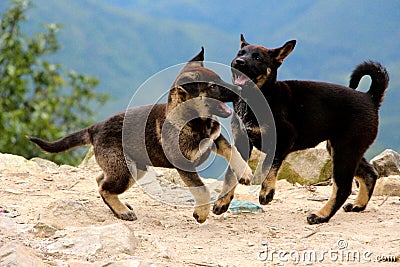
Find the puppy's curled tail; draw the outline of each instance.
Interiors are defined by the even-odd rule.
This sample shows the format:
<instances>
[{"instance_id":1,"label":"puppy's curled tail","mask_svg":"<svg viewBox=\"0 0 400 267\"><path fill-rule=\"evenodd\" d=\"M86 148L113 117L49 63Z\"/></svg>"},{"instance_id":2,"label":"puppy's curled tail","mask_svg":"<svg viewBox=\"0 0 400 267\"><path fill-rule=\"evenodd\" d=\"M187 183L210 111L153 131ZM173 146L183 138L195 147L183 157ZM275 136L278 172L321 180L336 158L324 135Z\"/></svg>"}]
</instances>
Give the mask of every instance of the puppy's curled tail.
<instances>
[{"instance_id":1,"label":"puppy's curled tail","mask_svg":"<svg viewBox=\"0 0 400 267\"><path fill-rule=\"evenodd\" d=\"M51 142L39 138L28 136L24 136L29 140L37 145L42 149L47 152L52 153L57 153L61 152L77 147L89 144L91 143L90 136L88 128L75 132L65 136L58 140Z\"/></svg>"},{"instance_id":2,"label":"puppy's curled tail","mask_svg":"<svg viewBox=\"0 0 400 267\"><path fill-rule=\"evenodd\" d=\"M367 61L358 65L353 72L350 79L349 87L355 89L357 88L362 77L366 75L370 75L372 82L369 90L367 93L371 95L373 101L376 107L379 108L383 99L383 97L388 86L389 80L389 76L387 70L380 64L376 62L371 61Z\"/></svg>"}]
</instances>

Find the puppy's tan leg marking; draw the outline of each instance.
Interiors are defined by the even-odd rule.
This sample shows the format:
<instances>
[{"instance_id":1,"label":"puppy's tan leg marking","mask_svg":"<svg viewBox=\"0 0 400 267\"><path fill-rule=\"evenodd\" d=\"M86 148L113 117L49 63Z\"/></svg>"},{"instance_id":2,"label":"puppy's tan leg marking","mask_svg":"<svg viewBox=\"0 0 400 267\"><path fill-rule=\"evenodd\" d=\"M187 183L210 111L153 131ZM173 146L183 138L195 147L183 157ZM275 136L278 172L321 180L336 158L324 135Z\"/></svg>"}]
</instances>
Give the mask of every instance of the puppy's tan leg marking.
<instances>
[{"instance_id":1,"label":"puppy's tan leg marking","mask_svg":"<svg viewBox=\"0 0 400 267\"><path fill-rule=\"evenodd\" d=\"M235 146L233 146L221 135L215 140L216 148L216 152L227 160L229 164L229 167L225 176L222 190L218 198L215 202L213 208L213 213L219 215L227 211L232 200L234 196L235 189L237 185L238 179L241 184L249 185L253 178L252 170L251 170L246 161L245 162Z\"/></svg>"},{"instance_id":2,"label":"puppy's tan leg marking","mask_svg":"<svg viewBox=\"0 0 400 267\"><path fill-rule=\"evenodd\" d=\"M356 176L355 178L356 178L359 183L359 192L355 201L353 205L356 206L361 207L365 207L367 204L369 200L369 191L365 182L364 179L361 178Z\"/></svg>"},{"instance_id":3,"label":"puppy's tan leg marking","mask_svg":"<svg viewBox=\"0 0 400 267\"><path fill-rule=\"evenodd\" d=\"M224 182L223 185L222 190L216 201L214 202L213 211L214 214L219 215L227 211L232 200L234 196L234 192L237 185L237 180L235 175L232 171L230 167L229 167L225 176Z\"/></svg>"},{"instance_id":4,"label":"puppy's tan leg marking","mask_svg":"<svg viewBox=\"0 0 400 267\"><path fill-rule=\"evenodd\" d=\"M134 179L131 175L127 174L118 178L109 178L103 173L99 175L96 179L99 185L99 193L103 200L117 217L123 220L133 221L137 219L135 213L131 210L129 204L128 206L124 204L119 200L118 195L122 193L131 187L135 182L137 180L141 178L145 175L146 171L138 170L136 174L138 179Z\"/></svg>"},{"instance_id":5,"label":"puppy's tan leg marking","mask_svg":"<svg viewBox=\"0 0 400 267\"><path fill-rule=\"evenodd\" d=\"M127 206L122 203L121 202L118 197L118 194L112 194L107 191L102 189L102 185L105 180L105 175L102 171L96 178L99 188L99 193L103 200L115 215L117 217L121 219L126 220L132 221L137 219L137 218L134 212L128 209Z\"/></svg>"},{"instance_id":6,"label":"puppy's tan leg marking","mask_svg":"<svg viewBox=\"0 0 400 267\"><path fill-rule=\"evenodd\" d=\"M262 183L262 185L259 196L259 200L260 204L265 205L269 203L273 199L275 192L276 186L277 174L279 167L275 166L272 166Z\"/></svg>"},{"instance_id":7,"label":"puppy's tan leg marking","mask_svg":"<svg viewBox=\"0 0 400 267\"><path fill-rule=\"evenodd\" d=\"M104 190L100 189L99 188L99 192L103 200L109 207L115 215L118 218L124 220L132 221L137 220L137 218L135 214L132 210L128 209L128 207L119 200L118 195L119 194L112 194Z\"/></svg>"},{"instance_id":8,"label":"puppy's tan leg marking","mask_svg":"<svg viewBox=\"0 0 400 267\"><path fill-rule=\"evenodd\" d=\"M207 187L206 186L203 186L199 187L194 187L189 188L190 191L194 197L195 201L195 208L193 213L193 217L197 220L197 222L201 223L205 222L208 216L210 209L210 193Z\"/></svg>"},{"instance_id":9,"label":"puppy's tan leg marking","mask_svg":"<svg viewBox=\"0 0 400 267\"><path fill-rule=\"evenodd\" d=\"M335 202L336 202L337 190L338 190L337 187L336 183L334 183L331 195L329 199L325 204L319 211L315 212L315 216L316 215L321 218L325 218L329 216L332 210L332 208Z\"/></svg>"},{"instance_id":10,"label":"puppy's tan leg marking","mask_svg":"<svg viewBox=\"0 0 400 267\"><path fill-rule=\"evenodd\" d=\"M378 174L372 165L364 158L362 158L357 169L355 177L359 184L359 192L357 197L354 203L348 203L342 207L347 212L359 212L365 210L366 207L373 193L376 182L378 178Z\"/></svg>"},{"instance_id":11,"label":"puppy's tan leg marking","mask_svg":"<svg viewBox=\"0 0 400 267\"><path fill-rule=\"evenodd\" d=\"M241 184L249 185L253 178L252 170L248 165L246 161L245 162L235 146L233 146L227 141L223 135L221 135L215 140L216 148L216 153L224 157L228 161L229 165L233 172L236 176Z\"/></svg>"},{"instance_id":12,"label":"puppy's tan leg marking","mask_svg":"<svg viewBox=\"0 0 400 267\"><path fill-rule=\"evenodd\" d=\"M359 184L359 191L356 199L353 204L349 203L343 206L343 209L347 212L353 211L356 212L363 211L366 207L370 199L370 190L367 185L365 180L361 177L356 176L355 178L356 178ZM374 184L371 186L374 187Z\"/></svg>"},{"instance_id":13,"label":"puppy's tan leg marking","mask_svg":"<svg viewBox=\"0 0 400 267\"><path fill-rule=\"evenodd\" d=\"M193 217L195 218L197 222L201 223L205 222L207 218L210 211L210 203L211 197L210 193L208 189L204 184L199 176L196 172L190 172L177 169L180 176L183 181L189 189L193 196L195 200L195 208L193 213Z\"/></svg>"}]
</instances>

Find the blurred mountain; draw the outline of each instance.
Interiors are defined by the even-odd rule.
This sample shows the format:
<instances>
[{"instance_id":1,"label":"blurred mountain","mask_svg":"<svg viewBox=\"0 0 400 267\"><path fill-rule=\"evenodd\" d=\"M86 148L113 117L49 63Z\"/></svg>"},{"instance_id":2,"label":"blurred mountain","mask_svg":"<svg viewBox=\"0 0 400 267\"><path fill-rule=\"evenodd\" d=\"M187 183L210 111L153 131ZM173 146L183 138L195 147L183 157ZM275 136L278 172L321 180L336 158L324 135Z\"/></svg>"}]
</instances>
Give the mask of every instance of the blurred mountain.
<instances>
[{"instance_id":1,"label":"blurred mountain","mask_svg":"<svg viewBox=\"0 0 400 267\"><path fill-rule=\"evenodd\" d=\"M368 155L375 155L388 146L400 152L400 89L400 79L396 74L400 72L400 26L400 2L396 0L379 1L371 0L335 0L331 1L315 0L261 1L216 1L208 0L200 1L178 0L163 1L127 0L82 0L78 1L58 0L33 0L35 7L28 12L29 20L25 27L25 32L41 32L40 23L59 23L64 25L59 34L62 49L56 56L54 60L80 72L100 78L99 91L111 93L112 100L99 111L99 119L104 118L126 107L137 88L151 76L170 66L184 62L192 57L204 46L206 60L229 65L238 48L240 33L244 33L247 41L270 47L276 47L291 39L298 40L297 47L280 69L279 79L303 79L320 80L344 84L348 83L349 76L356 64L369 59L378 61L388 68L391 78L390 86L381 110L381 124L378 138ZM143 103L151 103L157 93L150 90L147 97L143 95ZM370 86L366 78L359 90L365 90ZM0 12L5 9L9 1L0 1ZM164 84L167 90L170 84Z\"/></svg>"}]
</instances>

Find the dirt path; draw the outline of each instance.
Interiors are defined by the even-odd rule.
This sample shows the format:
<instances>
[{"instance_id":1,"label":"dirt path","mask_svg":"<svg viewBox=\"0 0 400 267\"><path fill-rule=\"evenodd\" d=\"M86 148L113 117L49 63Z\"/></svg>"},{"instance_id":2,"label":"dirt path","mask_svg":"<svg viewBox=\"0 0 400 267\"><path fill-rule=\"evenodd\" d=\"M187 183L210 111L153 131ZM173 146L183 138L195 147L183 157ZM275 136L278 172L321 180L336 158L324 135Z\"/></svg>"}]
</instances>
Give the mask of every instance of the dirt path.
<instances>
[{"instance_id":1,"label":"dirt path","mask_svg":"<svg viewBox=\"0 0 400 267\"><path fill-rule=\"evenodd\" d=\"M134 231L135 238L135 247L133 255L122 253L109 253L106 248L84 258L75 253L67 254L62 251L58 253L50 252L49 246L61 237L58 233L72 227L106 226L121 223L110 211L99 197L94 178L99 170L95 167L74 168L66 166L42 166L40 170L21 171L17 169L0 170L0 208L12 212L0 214L1 223L0 230L0 247L13 240L19 240L36 251L37 255L50 265L67 265L68 262L88 260L92 262L119 261L132 258L145 260L161 266L238 266L303 265L314 264L318 266L345 265L352 264L360 258L360 262L369 262L368 266L394 266L399 263L376 263L379 256L400 255L400 197L373 197L366 211L357 214L339 211L329 223L310 227L306 222L306 213L320 208L324 202L308 200L310 198L330 196L331 186L316 187L315 193L304 187L293 186L284 181L279 181L276 196L272 203L264 208L264 212L254 214L250 213L234 215L229 212L221 216L210 215L207 221L200 225L192 217L193 208L172 206L156 201L136 186L121 196L123 200L131 204L137 214L138 220L133 222L122 222ZM235 199L257 202L259 188L239 186ZM158 191L173 198L176 189L176 198L182 197L179 187L161 182ZM44 225L45 232L24 231L24 226Z\"/></svg>"}]
</instances>

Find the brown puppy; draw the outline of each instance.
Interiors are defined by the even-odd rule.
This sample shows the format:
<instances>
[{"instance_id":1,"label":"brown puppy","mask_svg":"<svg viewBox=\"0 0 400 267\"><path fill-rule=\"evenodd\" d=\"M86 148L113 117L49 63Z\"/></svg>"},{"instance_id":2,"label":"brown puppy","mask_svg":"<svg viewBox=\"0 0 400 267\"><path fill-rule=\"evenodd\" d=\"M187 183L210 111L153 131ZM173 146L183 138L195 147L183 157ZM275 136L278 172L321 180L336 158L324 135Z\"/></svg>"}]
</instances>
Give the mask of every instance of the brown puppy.
<instances>
[{"instance_id":1,"label":"brown puppy","mask_svg":"<svg viewBox=\"0 0 400 267\"><path fill-rule=\"evenodd\" d=\"M169 92L168 103L132 108L114 115L102 122L93 125L87 128L68 135L54 142L49 142L33 137L27 137L47 152L56 153L80 146L89 144L93 145L96 160L103 171L97 178L100 196L118 218L125 220L135 220L136 216L129 206L125 205L119 200L118 195L124 192L146 173L147 166L177 168L179 174L194 196L196 204L193 216L200 223L204 222L209 214L210 206L210 193L201 180L195 169L199 165L207 159L212 150L226 158L237 176L249 182L252 177L252 172L235 148L231 146L221 133L220 126L216 116L227 117L232 113L223 102L232 102L240 91L240 87L226 83L215 73L203 66L204 49L185 65L178 75Z\"/></svg>"},{"instance_id":2,"label":"brown puppy","mask_svg":"<svg viewBox=\"0 0 400 267\"><path fill-rule=\"evenodd\" d=\"M372 194L378 176L374 169L363 156L376 137L378 129L378 111L389 81L388 73L380 64L372 62L365 62L357 66L351 75L350 88L355 89L364 75L371 75L372 83L368 93L355 91L340 85L328 83L308 81L277 81L277 70L287 56L291 53L294 48L296 41L290 41L279 48L271 49L247 43L242 34L240 48L237 55L231 63L234 83L243 87L242 95L251 90L261 90L268 103L274 117L277 141L275 155L266 150L267 158L273 156L270 172L262 174L265 178L263 182L258 201L262 204L267 204L273 199L276 181L276 175L283 161L290 152L313 147L322 141L328 140L328 149L333 159L333 192L329 200L323 208L307 217L308 224L314 224L327 222L345 202L351 192L352 180L355 175L361 187L355 203L344 206L345 211L351 211L355 212L364 210ZM245 131L241 130L236 118L232 117L232 127L234 132L235 144L245 160L249 158L253 146L262 150L260 142L262 133L254 115L242 98L234 102L234 109L238 114L246 127ZM225 212L235 191L226 192L222 192L226 195L215 203L213 211L217 214ZM234 179L225 176L225 182ZM228 170L227 176L233 176L232 172Z\"/></svg>"}]
</instances>

